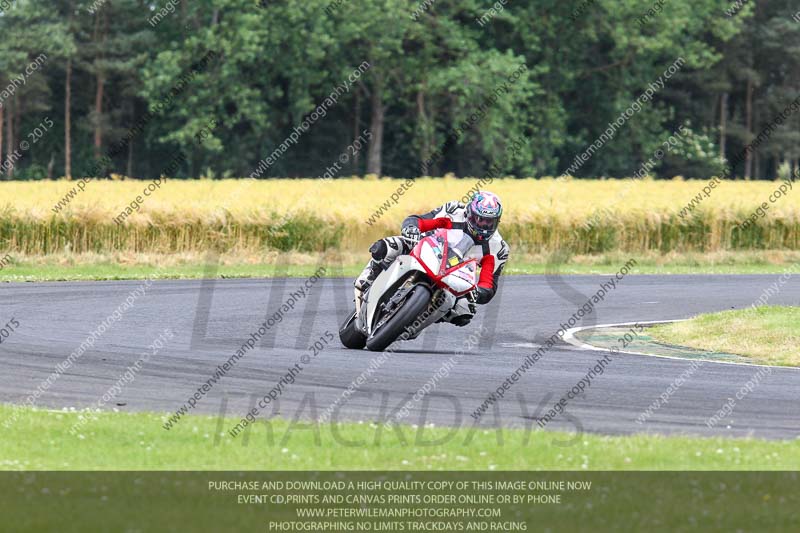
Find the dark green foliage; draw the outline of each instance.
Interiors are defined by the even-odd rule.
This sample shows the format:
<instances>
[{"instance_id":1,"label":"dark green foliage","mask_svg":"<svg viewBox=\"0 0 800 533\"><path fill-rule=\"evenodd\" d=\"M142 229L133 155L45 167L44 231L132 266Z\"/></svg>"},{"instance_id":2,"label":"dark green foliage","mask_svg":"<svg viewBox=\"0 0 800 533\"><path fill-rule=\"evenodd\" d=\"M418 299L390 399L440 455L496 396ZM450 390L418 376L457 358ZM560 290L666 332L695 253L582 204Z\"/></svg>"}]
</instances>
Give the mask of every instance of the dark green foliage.
<instances>
[{"instance_id":1,"label":"dark green foliage","mask_svg":"<svg viewBox=\"0 0 800 533\"><path fill-rule=\"evenodd\" d=\"M12 177L21 180L65 174L65 105L67 65L71 66L71 109L72 175L84 175L149 112L154 116L131 141L112 154L108 172L152 179L178 153L186 157L175 177L247 177L365 60L370 66L283 155L262 173L262 177L321 176L366 128L375 133L369 144L339 169L338 175L376 173L398 177L419 176L425 159L442 150L426 173L481 176L496 162L502 174L518 176L560 175L679 57L686 59L680 70L574 173L577 177L630 176L680 125L690 124L696 140L689 149L669 154L651 171L658 176L708 177L720 171L720 143L728 159L740 152L776 114L800 94L800 18L796 1L776 0L746 3L733 17L726 14L733 0L668 0L661 11L642 18L654 4L651 0L579 2L556 0L511 0L499 13L484 17L491 4L474 0L440 0L418 11L419 2L392 0L282 0L268 3L255 0L150 1L138 0L27 0L13 3L0 19L0 92L40 54L47 54L46 63L3 101L3 157L47 117L55 126L22 156ZM732 175L774 179L781 164L796 167L800 158L800 112L791 116L749 159L735 165ZM209 50L218 54L163 110L155 106ZM447 138L497 90L500 96L452 143ZM510 159L503 155L512 140L523 137L529 142ZM524 73L510 85L506 77L523 65ZM5 126L12 120L12 145Z\"/></svg>"}]
</instances>

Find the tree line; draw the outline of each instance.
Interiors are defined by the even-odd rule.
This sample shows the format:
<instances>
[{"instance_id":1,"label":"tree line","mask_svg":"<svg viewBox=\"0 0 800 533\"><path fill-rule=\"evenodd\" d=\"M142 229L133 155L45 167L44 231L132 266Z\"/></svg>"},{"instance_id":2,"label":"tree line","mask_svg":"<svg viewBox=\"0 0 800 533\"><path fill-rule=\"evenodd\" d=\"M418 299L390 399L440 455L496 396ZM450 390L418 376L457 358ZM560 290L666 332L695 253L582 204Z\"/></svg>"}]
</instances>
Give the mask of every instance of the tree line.
<instances>
[{"instance_id":1,"label":"tree line","mask_svg":"<svg viewBox=\"0 0 800 533\"><path fill-rule=\"evenodd\" d=\"M167 161L180 157L173 177L316 177L336 166L340 176L371 174L399 177L496 174L514 176L628 177L646 166L650 175L771 179L796 170L800 156L800 112L784 112L800 95L800 6L789 0L738 3L731 0L583 0L567 2L560 0L438 0L431 2L391 0L2 0L0 16L0 180L120 175L142 178L158 177ZM338 157L367 131L370 139L342 165ZM508 146L521 137L526 141L507 158ZM666 77L665 72L680 59L680 67ZM681 142L665 144L679 130Z\"/></svg>"}]
</instances>

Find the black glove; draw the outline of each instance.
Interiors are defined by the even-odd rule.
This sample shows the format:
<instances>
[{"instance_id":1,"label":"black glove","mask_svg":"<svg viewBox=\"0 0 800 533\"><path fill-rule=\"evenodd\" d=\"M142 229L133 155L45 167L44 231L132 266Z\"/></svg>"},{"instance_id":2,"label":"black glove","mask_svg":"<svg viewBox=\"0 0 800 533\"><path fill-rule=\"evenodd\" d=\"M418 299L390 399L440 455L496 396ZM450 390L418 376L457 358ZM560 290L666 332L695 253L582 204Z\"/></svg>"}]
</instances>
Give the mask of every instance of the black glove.
<instances>
[{"instance_id":1,"label":"black glove","mask_svg":"<svg viewBox=\"0 0 800 533\"><path fill-rule=\"evenodd\" d=\"M416 242L420 240L421 233L418 227L413 225L407 225L402 227L401 231L401 235Z\"/></svg>"},{"instance_id":2,"label":"black glove","mask_svg":"<svg viewBox=\"0 0 800 533\"><path fill-rule=\"evenodd\" d=\"M487 303L491 300L494 295L494 290L480 287L477 287L472 294L474 298L476 303L482 305Z\"/></svg>"},{"instance_id":3,"label":"black glove","mask_svg":"<svg viewBox=\"0 0 800 533\"><path fill-rule=\"evenodd\" d=\"M459 327L463 327L467 325L471 322L472 317L467 315L463 315L465 316L459 316L454 318L451 322L451 324L452 324Z\"/></svg>"}]
</instances>

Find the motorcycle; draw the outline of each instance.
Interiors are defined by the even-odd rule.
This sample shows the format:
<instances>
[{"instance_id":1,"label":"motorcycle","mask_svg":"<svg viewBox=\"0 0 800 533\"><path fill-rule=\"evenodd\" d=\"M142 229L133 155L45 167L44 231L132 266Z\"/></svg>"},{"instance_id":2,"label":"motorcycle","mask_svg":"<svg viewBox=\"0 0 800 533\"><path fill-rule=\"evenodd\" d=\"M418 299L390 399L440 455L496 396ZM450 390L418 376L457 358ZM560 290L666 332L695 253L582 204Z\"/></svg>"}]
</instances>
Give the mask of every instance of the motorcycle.
<instances>
[{"instance_id":1,"label":"motorcycle","mask_svg":"<svg viewBox=\"0 0 800 533\"><path fill-rule=\"evenodd\" d=\"M423 235L408 255L401 255L386 269L379 274L369 288L360 296L356 290L355 309L339 329L340 340L345 347L352 349L361 349L365 347L372 351L382 351L397 340L409 340L415 338L426 328L439 320L452 310L460 297L471 294L478 284L477 259L465 257L475 243L470 236L458 229L439 229Z\"/></svg>"}]
</instances>

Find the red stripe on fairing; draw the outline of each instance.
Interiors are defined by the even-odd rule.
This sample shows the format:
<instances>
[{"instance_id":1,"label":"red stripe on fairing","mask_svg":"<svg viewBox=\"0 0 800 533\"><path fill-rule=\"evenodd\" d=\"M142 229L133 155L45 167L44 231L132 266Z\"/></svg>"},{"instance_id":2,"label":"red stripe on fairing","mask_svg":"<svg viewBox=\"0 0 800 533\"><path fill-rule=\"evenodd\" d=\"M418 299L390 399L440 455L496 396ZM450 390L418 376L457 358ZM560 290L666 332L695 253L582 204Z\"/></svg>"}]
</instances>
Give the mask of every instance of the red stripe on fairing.
<instances>
[{"instance_id":1,"label":"red stripe on fairing","mask_svg":"<svg viewBox=\"0 0 800 533\"><path fill-rule=\"evenodd\" d=\"M493 255L485 255L481 261L481 271L479 279L478 287L486 289L493 289L493 275L495 263Z\"/></svg>"},{"instance_id":2,"label":"red stripe on fairing","mask_svg":"<svg viewBox=\"0 0 800 533\"><path fill-rule=\"evenodd\" d=\"M421 256L421 251L424 243L428 242L433 247L437 244L435 239L431 236L428 236L417 243L417 244L411 251L410 255L416 259L436 285L442 288L447 288L446 284L442 283L441 279L442 277L436 272L431 271L428 266L423 260ZM439 268L440 271L445 270L448 244L446 240L443 243L443 254Z\"/></svg>"},{"instance_id":3,"label":"red stripe on fairing","mask_svg":"<svg viewBox=\"0 0 800 533\"><path fill-rule=\"evenodd\" d=\"M462 296L473 290L474 285L467 290L462 292L456 291L443 282L443 278L469 263L477 264L476 259L470 259L464 262L449 268L447 266L447 261L449 245L446 238L442 244L443 251L441 263L439 267L441 274L437 273L431 271L421 257L421 252L423 243L427 242L434 246L437 244L433 236L428 236L417 243L410 253L423 268L435 285L442 289L446 290L458 297ZM444 220L450 223L450 219L444 218L433 220ZM493 256L488 256L492 261L493 265Z\"/></svg>"},{"instance_id":4,"label":"red stripe on fairing","mask_svg":"<svg viewBox=\"0 0 800 533\"><path fill-rule=\"evenodd\" d=\"M452 229L452 222L449 218L441 217L442 218L426 219L419 219L418 224L419 230L424 233L436 229Z\"/></svg>"}]
</instances>

